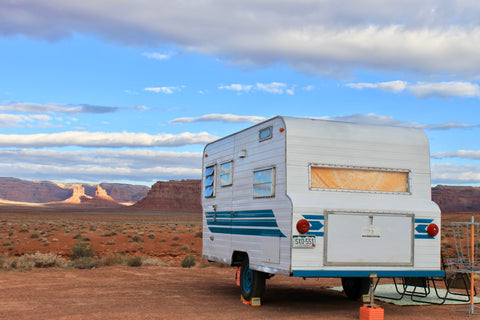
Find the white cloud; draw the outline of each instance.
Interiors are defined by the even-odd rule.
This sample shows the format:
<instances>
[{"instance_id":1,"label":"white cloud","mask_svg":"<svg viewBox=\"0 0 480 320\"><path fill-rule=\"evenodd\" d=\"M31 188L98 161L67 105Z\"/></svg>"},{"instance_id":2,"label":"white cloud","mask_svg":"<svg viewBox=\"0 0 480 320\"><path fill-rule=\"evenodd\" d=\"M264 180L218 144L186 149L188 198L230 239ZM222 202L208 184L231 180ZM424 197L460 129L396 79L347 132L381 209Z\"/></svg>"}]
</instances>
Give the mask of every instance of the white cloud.
<instances>
[{"instance_id":1,"label":"white cloud","mask_svg":"<svg viewBox=\"0 0 480 320\"><path fill-rule=\"evenodd\" d=\"M0 114L0 128L26 127L34 127L32 126L41 127L51 127L50 121L52 118L46 115L29 115L7 114Z\"/></svg>"},{"instance_id":2,"label":"white cloud","mask_svg":"<svg viewBox=\"0 0 480 320\"><path fill-rule=\"evenodd\" d=\"M369 89L379 89L383 91L389 92L398 93L402 91L406 88L407 83L404 81L397 80L395 81L384 82L372 83L350 83L346 84L346 86L352 88L361 90L366 88Z\"/></svg>"},{"instance_id":3,"label":"white cloud","mask_svg":"<svg viewBox=\"0 0 480 320\"><path fill-rule=\"evenodd\" d=\"M422 124L415 122L404 121L396 119L390 116L382 116L371 113L369 114L355 114L342 116L330 117L329 116L323 117L319 117L319 119L348 122L368 124L379 125L395 126L408 127L431 130L439 130L462 129L475 128L480 127L480 124L467 124L454 122L450 122L441 124Z\"/></svg>"},{"instance_id":4,"label":"white cloud","mask_svg":"<svg viewBox=\"0 0 480 320\"><path fill-rule=\"evenodd\" d=\"M218 89L225 90L230 90L240 92L250 92L253 87L253 85L252 85L232 84L230 85L222 85L218 87Z\"/></svg>"},{"instance_id":5,"label":"white cloud","mask_svg":"<svg viewBox=\"0 0 480 320\"><path fill-rule=\"evenodd\" d=\"M144 106L113 107L109 106L102 106L86 104L57 104L49 103L45 104L26 102L20 102L8 101L0 105L0 111L20 112L27 113L45 113L49 114L56 113L75 114L86 113L98 113L96 114L115 112L124 109L129 109L144 110L148 109Z\"/></svg>"},{"instance_id":6,"label":"white cloud","mask_svg":"<svg viewBox=\"0 0 480 320\"><path fill-rule=\"evenodd\" d=\"M64 166L40 164L20 163L0 163L0 171L7 172L11 175L19 178L31 180L74 181L91 182L98 183L102 182L121 181L138 182L144 184L151 184L159 180L182 179L201 179L201 168L166 167L158 166L146 168L133 168L124 166L120 163L115 167L103 166L94 164L84 165L68 165Z\"/></svg>"},{"instance_id":7,"label":"white cloud","mask_svg":"<svg viewBox=\"0 0 480 320\"><path fill-rule=\"evenodd\" d=\"M162 151L155 151L142 149L112 150L99 149L90 151L85 150L75 151L63 151L47 149L36 150L24 149L0 149L0 170L18 178L31 180L76 181L94 182L98 183L104 181L123 181L141 182L148 185L158 180L193 178L199 179L201 175L202 153Z\"/></svg>"},{"instance_id":8,"label":"white cloud","mask_svg":"<svg viewBox=\"0 0 480 320\"><path fill-rule=\"evenodd\" d=\"M416 84L409 86L409 90L414 96L418 98L437 97L441 98L460 97L470 98L473 97L480 97L480 89L479 85L473 83L467 82L449 82L427 83L420 82Z\"/></svg>"},{"instance_id":9,"label":"white cloud","mask_svg":"<svg viewBox=\"0 0 480 320\"><path fill-rule=\"evenodd\" d=\"M142 54L142 55L150 59L161 60L167 60L171 58L172 54L164 54L156 52L146 52Z\"/></svg>"},{"instance_id":10,"label":"white cloud","mask_svg":"<svg viewBox=\"0 0 480 320\"><path fill-rule=\"evenodd\" d=\"M362 69L371 69L392 71L410 71L427 74L460 74L477 75L480 69L480 28L478 20L480 7L476 1L407 1L379 0L352 2L347 0L303 1L286 0L274 1L241 1L233 3L219 0L180 2L119 0L114 2L103 0L77 2L73 1L41 0L13 1L0 2L0 12L5 13L0 21L0 34L9 37L20 35L52 41L68 37L76 33L94 34L125 45L144 47L147 42L151 46L173 45L184 51L191 51L215 56L230 62L262 66L279 62L309 73L326 74L336 76Z\"/></svg>"},{"instance_id":11,"label":"white cloud","mask_svg":"<svg viewBox=\"0 0 480 320\"><path fill-rule=\"evenodd\" d=\"M432 164L431 167L432 174L431 178L432 180L432 184L480 184L480 166L469 165L469 164L464 165L460 165L448 163L443 163L439 164Z\"/></svg>"},{"instance_id":12,"label":"white cloud","mask_svg":"<svg viewBox=\"0 0 480 320\"><path fill-rule=\"evenodd\" d=\"M59 133L22 135L14 134L0 134L0 147L16 147L20 148L25 147L41 148L48 147L63 147L68 146L91 147L105 147L112 148L131 147L135 148L144 147L162 147L183 146L193 144L205 144L219 138L206 132L196 133L185 132L177 135L169 134L164 134L152 135L144 133L134 133L128 132L116 133L94 132L68 131Z\"/></svg>"},{"instance_id":13,"label":"white cloud","mask_svg":"<svg viewBox=\"0 0 480 320\"><path fill-rule=\"evenodd\" d=\"M218 89L225 90L230 90L240 92L250 92L254 90L259 91L275 94L283 94L285 93L290 95L294 95L295 90L295 86L288 87L288 85L284 83L276 82L272 82L270 83L256 83L255 85L247 84L238 84L222 85L218 87Z\"/></svg>"},{"instance_id":14,"label":"white cloud","mask_svg":"<svg viewBox=\"0 0 480 320\"><path fill-rule=\"evenodd\" d=\"M157 93L172 94L176 92L180 91L185 87L183 86L164 86L162 87L148 87L143 90L148 91L149 91Z\"/></svg>"},{"instance_id":15,"label":"white cloud","mask_svg":"<svg viewBox=\"0 0 480 320\"><path fill-rule=\"evenodd\" d=\"M244 116L229 114L208 114L198 117L187 117L179 118L169 121L169 123L174 124L182 124L196 122L218 121L222 122L231 123L257 123L266 120L266 118L258 116Z\"/></svg>"},{"instance_id":16,"label":"white cloud","mask_svg":"<svg viewBox=\"0 0 480 320\"><path fill-rule=\"evenodd\" d=\"M450 158L456 158L467 159L480 160L480 151L466 150L457 150L459 151L449 152L438 152L430 156L435 159Z\"/></svg>"},{"instance_id":17,"label":"white cloud","mask_svg":"<svg viewBox=\"0 0 480 320\"><path fill-rule=\"evenodd\" d=\"M461 97L465 98L480 97L480 86L474 83L468 82L451 81L447 82L438 82L434 83L420 82L413 84L404 81L396 80L396 81L372 83L349 83L345 86L352 88L361 90L364 89L378 89L387 92L399 93L406 90L417 98L423 98L436 97L440 98Z\"/></svg>"}]
</instances>

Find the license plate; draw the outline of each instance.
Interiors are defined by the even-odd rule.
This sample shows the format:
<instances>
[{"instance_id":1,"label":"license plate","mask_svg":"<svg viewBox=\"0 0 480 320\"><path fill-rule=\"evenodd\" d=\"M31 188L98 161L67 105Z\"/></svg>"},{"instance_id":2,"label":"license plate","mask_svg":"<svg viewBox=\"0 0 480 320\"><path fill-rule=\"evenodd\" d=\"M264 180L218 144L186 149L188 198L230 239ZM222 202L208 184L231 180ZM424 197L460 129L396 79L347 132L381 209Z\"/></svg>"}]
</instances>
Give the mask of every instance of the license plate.
<instances>
[{"instance_id":1,"label":"license plate","mask_svg":"<svg viewBox=\"0 0 480 320\"><path fill-rule=\"evenodd\" d=\"M292 243L293 248L314 248L316 245L316 236L312 235L302 236L298 235L294 235L292 240L293 244Z\"/></svg>"}]
</instances>

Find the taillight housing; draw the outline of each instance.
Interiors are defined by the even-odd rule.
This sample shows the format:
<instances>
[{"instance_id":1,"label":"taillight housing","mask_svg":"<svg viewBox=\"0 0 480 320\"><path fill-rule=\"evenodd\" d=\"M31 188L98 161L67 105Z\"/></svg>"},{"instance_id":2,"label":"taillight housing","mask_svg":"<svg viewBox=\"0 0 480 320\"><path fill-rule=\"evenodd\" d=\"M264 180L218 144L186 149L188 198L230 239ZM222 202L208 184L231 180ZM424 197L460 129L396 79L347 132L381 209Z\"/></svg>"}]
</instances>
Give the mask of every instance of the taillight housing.
<instances>
[{"instance_id":1,"label":"taillight housing","mask_svg":"<svg viewBox=\"0 0 480 320\"><path fill-rule=\"evenodd\" d=\"M439 227L434 223L430 223L432 224L429 224L426 230L428 234L430 237L434 237L438 234L439 230Z\"/></svg>"},{"instance_id":2,"label":"taillight housing","mask_svg":"<svg viewBox=\"0 0 480 320\"><path fill-rule=\"evenodd\" d=\"M305 234L309 231L310 227L310 223L305 219L301 219L297 221L296 227L299 233L304 234Z\"/></svg>"}]
</instances>

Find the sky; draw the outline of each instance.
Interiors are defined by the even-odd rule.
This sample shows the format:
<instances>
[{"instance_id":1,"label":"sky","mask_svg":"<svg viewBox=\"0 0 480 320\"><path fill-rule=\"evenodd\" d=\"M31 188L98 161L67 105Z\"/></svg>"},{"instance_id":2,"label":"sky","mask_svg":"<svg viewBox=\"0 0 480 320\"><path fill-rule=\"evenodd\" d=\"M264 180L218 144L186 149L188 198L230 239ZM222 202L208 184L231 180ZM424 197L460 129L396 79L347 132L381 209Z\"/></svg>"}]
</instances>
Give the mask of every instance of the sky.
<instances>
[{"instance_id":1,"label":"sky","mask_svg":"<svg viewBox=\"0 0 480 320\"><path fill-rule=\"evenodd\" d=\"M320 118L341 121L422 128L430 138L432 184L480 186L480 3L475 0L442 1L340 0L250 0L240 1L218 0L115 0L75 1L53 0L0 0L0 176L39 181L132 183L149 186L160 180L201 178L201 160L204 144L277 115Z\"/></svg>"}]
</instances>

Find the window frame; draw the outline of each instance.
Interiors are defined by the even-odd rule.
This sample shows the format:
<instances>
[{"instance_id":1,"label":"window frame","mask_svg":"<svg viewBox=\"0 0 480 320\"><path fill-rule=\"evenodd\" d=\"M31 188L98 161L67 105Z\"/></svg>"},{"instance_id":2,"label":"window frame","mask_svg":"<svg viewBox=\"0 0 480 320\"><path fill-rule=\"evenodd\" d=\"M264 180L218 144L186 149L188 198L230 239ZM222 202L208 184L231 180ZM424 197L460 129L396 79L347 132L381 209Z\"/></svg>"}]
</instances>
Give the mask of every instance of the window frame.
<instances>
[{"instance_id":1,"label":"window frame","mask_svg":"<svg viewBox=\"0 0 480 320\"><path fill-rule=\"evenodd\" d=\"M266 141L264 140L272 139L273 137L273 126L268 126L263 128L258 131L258 136L259 142ZM262 138L261 135L263 134L261 133L267 130L269 130L269 135L265 137Z\"/></svg>"},{"instance_id":2,"label":"window frame","mask_svg":"<svg viewBox=\"0 0 480 320\"><path fill-rule=\"evenodd\" d=\"M337 165L310 163L309 166L308 180L309 178L308 185L309 189L315 191L325 191L344 192L363 193L386 194L408 195L412 195L412 180L412 174L411 170L405 169L389 168L373 167L359 166ZM396 191L376 190L354 189L328 188L316 187L312 185L312 168L314 171L314 168L327 168L344 170L359 170L367 172L383 172L402 173L406 174L406 180L405 191Z\"/></svg>"},{"instance_id":3,"label":"window frame","mask_svg":"<svg viewBox=\"0 0 480 320\"><path fill-rule=\"evenodd\" d=\"M220 185L223 187L232 186L233 184L233 165L234 161L233 160L229 160L220 164L220 171L219 169ZM224 165L227 165L225 164L230 164L230 168L228 171L228 175L229 179L228 183L224 183L222 178L225 176L223 172Z\"/></svg>"},{"instance_id":4,"label":"window frame","mask_svg":"<svg viewBox=\"0 0 480 320\"><path fill-rule=\"evenodd\" d=\"M216 164L214 164L205 167L204 175L203 188L203 197L206 198L215 198L216 194L216 170L217 172ZM211 177L212 179L212 183L207 185L206 186L207 178ZM210 188L211 186L212 190L211 194L207 195L206 194L207 188ZM207 175L206 174L210 168L214 168L211 174Z\"/></svg>"},{"instance_id":5,"label":"window frame","mask_svg":"<svg viewBox=\"0 0 480 320\"><path fill-rule=\"evenodd\" d=\"M268 166L270 167L265 167L253 170L253 198L256 199L267 198L271 198L275 197L276 181L276 170L275 166ZM255 174L260 172L264 172L265 171L271 171L270 178L270 182L264 183L265 182L256 183L255 176ZM268 185L266 184L270 184L270 194L268 195L262 195L256 194L255 189L256 186L263 185Z\"/></svg>"}]
</instances>

